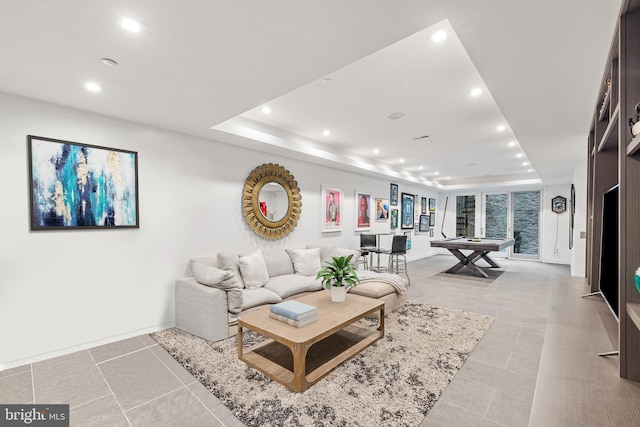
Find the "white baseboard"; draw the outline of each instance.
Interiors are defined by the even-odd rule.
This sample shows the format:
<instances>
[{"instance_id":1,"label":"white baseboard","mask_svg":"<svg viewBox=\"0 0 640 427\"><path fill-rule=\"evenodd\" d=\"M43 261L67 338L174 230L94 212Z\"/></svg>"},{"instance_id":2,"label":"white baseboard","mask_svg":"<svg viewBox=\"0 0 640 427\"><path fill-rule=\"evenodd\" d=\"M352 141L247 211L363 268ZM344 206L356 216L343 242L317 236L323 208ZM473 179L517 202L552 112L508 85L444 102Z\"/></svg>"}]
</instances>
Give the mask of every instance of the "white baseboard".
<instances>
[{"instance_id":1,"label":"white baseboard","mask_svg":"<svg viewBox=\"0 0 640 427\"><path fill-rule=\"evenodd\" d=\"M99 346L130 338L145 334L148 334L176 326L174 321L166 324L157 325L123 334L81 344L75 346L69 347L54 351L40 354L32 357L27 358L0 364L0 371L9 369L61 356Z\"/></svg>"}]
</instances>

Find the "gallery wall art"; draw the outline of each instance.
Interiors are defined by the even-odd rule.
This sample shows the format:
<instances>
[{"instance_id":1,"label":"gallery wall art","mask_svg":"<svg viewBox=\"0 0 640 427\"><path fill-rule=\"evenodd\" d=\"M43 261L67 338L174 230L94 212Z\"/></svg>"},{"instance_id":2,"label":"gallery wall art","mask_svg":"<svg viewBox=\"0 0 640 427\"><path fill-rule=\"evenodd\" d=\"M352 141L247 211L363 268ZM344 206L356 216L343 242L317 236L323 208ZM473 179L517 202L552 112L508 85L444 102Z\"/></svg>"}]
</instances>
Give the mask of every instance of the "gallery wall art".
<instances>
[{"instance_id":1,"label":"gallery wall art","mask_svg":"<svg viewBox=\"0 0 640 427\"><path fill-rule=\"evenodd\" d=\"M371 223L371 210L372 212L371 194L363 192L357 191L355 192L356 212L356 230L369 230Z\"/></svg>"},{"instance_id":2,"label":"gallery wall art","mask_svg":"<svg viewBox=\"0 0 640 427\"><path fill-rule=\"evenodd\" d=\"M29 135L28 140L31 213L31 230L131 228L139 228L137 152Z\"/></svg>"},{"instance_id":3,"label":"gallery wall art","mask_svg":"<svg viewBox=\"0 0 640 427\"><path fill-rule=\"evenodd\" d=\"M322 224L321 232L330 232L341 231L342 227L341 223L342 219L342 188L337 187L322 186L322 207L323 211L321 214Z\"/></svg>"}]
</instances>

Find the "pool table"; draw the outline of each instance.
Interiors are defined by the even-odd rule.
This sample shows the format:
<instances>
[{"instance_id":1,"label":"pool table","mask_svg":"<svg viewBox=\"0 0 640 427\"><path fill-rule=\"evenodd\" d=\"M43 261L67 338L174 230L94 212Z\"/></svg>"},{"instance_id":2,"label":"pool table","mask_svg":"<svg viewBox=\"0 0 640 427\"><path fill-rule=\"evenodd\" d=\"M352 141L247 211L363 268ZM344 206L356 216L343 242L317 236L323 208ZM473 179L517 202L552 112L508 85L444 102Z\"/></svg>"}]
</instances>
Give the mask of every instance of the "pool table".
<instances>
[{"instance_id":1,"label":"pool table","mask_svg":"<svg viewBox=\"0 0 640 427\"><path fill-rule=\"evenodd\" d=\"M483 259L490 265L490 268L498 268L500 267L488 254L493 251L499 251L515 244L515 239L511 238L499 239L501 238L480 238L458 237L434 241L431 241L431 247L439 247L448 249L459 261L456 265L449 269L446 273L455 273L465 266L477 276L489 277L484 271L476 265L476 261ZM468 250L473 252L467 255L463 254L460 250Z\"/></svg>"}]
</instances>

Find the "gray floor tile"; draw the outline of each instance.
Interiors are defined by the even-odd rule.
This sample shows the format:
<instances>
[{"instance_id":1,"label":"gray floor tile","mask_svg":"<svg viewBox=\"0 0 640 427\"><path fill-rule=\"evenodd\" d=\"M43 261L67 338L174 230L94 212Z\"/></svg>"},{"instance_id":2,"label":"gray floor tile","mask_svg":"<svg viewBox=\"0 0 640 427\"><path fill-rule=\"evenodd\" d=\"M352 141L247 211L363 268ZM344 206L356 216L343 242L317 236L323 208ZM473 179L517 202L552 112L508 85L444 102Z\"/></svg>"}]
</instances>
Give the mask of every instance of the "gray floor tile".
<instances>
[{"instance_id":1,"label":"gray floor tile","mask_svg":"<svg viewBox=\"0 0 640 427\"><path fill-rule=\"evenodd\" d=\"M72 407L70 410L70 421L71 426L95 427L103 427L107 426L112 427L124 427L129 426L129 422L113 396L109 395L78 407Z\"/></svg>"},{"instance_id":2,"label":"gray floor tile","mask_svg":"<svg viewBox=\"0 0 640 427\"><path fill-rule=\"evenodd\" d=\"M130 353L134 351L139 350L145 347L142 341L136 337L131 338L104 345L92 348L89 350L96 363L100 363L107 360Z\"/></svg>"},{"instance_id":3,"label":"gray floor tile","mask_svg":"<svg viewBox=\"0 0 640 427\"><path fill-rule=\"evenodd\" d=\"M100 369L119 403L125 411L180 388L183 384L171 372L148 348L99 364Z\"/></svg>"},{"instance_id":4,"label":"gray floor tile","mask_svg":"<svg viewBox=\"0 0 640 427\"><path fill-rule=\"evenodd\" d=\"M477 415L484 416L489 407L489 405L496 390L484 384L460 377L451 383L446 389L436 404L436 406L446 403L460 407Z\"/></svg>"},{"instance_id":5,"label":"gray floor tile","mask_svg":"<svg viewBox=\"0 0 640 427\"><path fill-rule=\"evenodd\" d=\"M32 366L36 403L61 403L68 404L73 407L102 397L111 393L88 351L81 351L75 353L35 363Z\"/></svg>"},{"instance_id":6,"label":"gray floor tile","mask_svg":"<svg viewBox=\"0 0 640 427\"><path fill-rule=\"evenodd\" d=\"M24 365L17 367L0 371L0 378L2 378L25 372L30 372L31 368L31 365L27 364L28 365Z\"/></svg>"},{"instance_id":7,"label":"gray floor tile","mask_svg":"<svg viewBox=\"0 0 640 427\"><path fill-rule=\"evenodd\" d=\"M506 369L526 375L531 377L536 378L537 376L540 360L540 358L535 355L526 355L515 353L513 353L507 363Z\"/></svg>"},{"instance_id":8,"label":"gray floor tile","mask_svg":"<svg viewBox=\"0 0 640 427\"><path fill-rule=\"evenodd\" d=\"M531 407L531 401L521 399L516 396L499 391L495 393L485 417L493 421L512 427L524 427L528 426Z\"/></svg>"},{"instance_id":9,"label":"gray floor tile","mask_svg":"<svg viewBox=\"0 0 640 427\"><path fill-rule=\"evenodd\" d=\"M141 340L145 346L150 346L155 345L157 344L155 340L148 334L142 334L144 335L139 335L137 338Z\"/></svg>"},{"instance_id":10,"label":"gray floor tile","mask_svg":"<svg viewBox=\"0 0 640 427\"><path fill-rule=\"evenodd\" d=\"M133 427L172 427L182 425L195 426L224 426L216 416L211 412L186 388L182 388L150 402L127 411L127 415Z\"/></svg>"},{"instance_id":11,"label":"gray floor tile","mask_svg":"<svg viewBox=\"0 0 640 427\"><path fill-rule=\"evenodd\" d=\"M189 385L188 388L210 411L214 413L223 424L225 427L244 427L245 425L233 415L233 413L225 406L210 392L199 382L196 382Z\"/></svg>"},{"instance_id":12,"label":"gray floor tile","mask_svg":"<svg viewBox=\"0 0 640 427\"><path fill-rule=\"evenodd\" d=\"M13 375L0 378L0 403L7 404L24 404L33 402L33 394L31 372L28 370Z\"/></svg>"},{"instance_id":13,"label":"gray floor tile","mask_svg":"<svg viewBox=\"0 0 640 427\"><path fill-rule=\"evenodd\" d=\"M532 378L526 375L499 368L469 359L463 366L456 376L478 382L529 401L533 400L536 378Z\"/></svg>"},{"instance_id":14,"label":"gray floor tile","mask_svg":"<svg viewBox=\"0 0 640 427\"><path fill-rule=\"evenodd\" d=\"M168 367L171 371L183 384L187 385L197 381L194 377L160 346L157 345L149 348L160 360L164 364Z\"/></svg>"},{"instance_id":15,"label":"gray floor tile","mask_svg":"<svg viewBox=\"0 0 640 427\"><path fill-rule=\"evenodd\" d=\"M445 403L436 405L429 414L419 425L421 427L506 427L502 424L500 424L455 405Z\"/></svg>"}]
</instances>

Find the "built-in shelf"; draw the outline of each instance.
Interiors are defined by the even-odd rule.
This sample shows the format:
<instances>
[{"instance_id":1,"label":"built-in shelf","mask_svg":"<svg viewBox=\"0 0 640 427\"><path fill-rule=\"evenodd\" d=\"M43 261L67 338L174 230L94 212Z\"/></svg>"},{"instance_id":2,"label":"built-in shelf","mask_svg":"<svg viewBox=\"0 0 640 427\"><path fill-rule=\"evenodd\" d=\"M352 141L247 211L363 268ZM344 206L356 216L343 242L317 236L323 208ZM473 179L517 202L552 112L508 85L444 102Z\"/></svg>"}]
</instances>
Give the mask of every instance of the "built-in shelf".
<instances>
[{"instance_id":1,"label":"built-in shelf","mask_svg":"<svg viewBox=\"0 0 640 427\"><path fill-rule=\"evenodd\" d=\"M628 156L632 156L637 153L640 148L640 135L635 137L634 137L627 147L626 154Z\"/></svg>"},{"instance_id":2,"label":"built-in shelf","mask_svg":"<svg viewBox=\"0 0 640 427\"><path fill-rule=\"evenodd\" d=\"M615 135L617 139L617 129L619 114L619 105L616 105L616 107L607 126L598 146L598 152L603 152L611 143L611 136Z\"/></svg>"},{"instance_id":3,"label":"built-in shelf","mask_svg":"<svg viewBox=\"0 0 640 427\"><path fill-rule=\"evenodd\" d=\"M640 304L632 303L626 303L627 313L629 317L640 331Z\"/></svg>"},{"instance_id":4,"label":"built-in shelf","mask_svg":"<svg viewBox=\"0 0 640 427\"><path fill-rule=\"evenodd\" d=\"M599 117L598 120L602 122L605 118L606 114L608 111L609 104L611 99L611 87L609 86L605 95L605 97L599 113Z\"/></svg>"}]
</instances>

